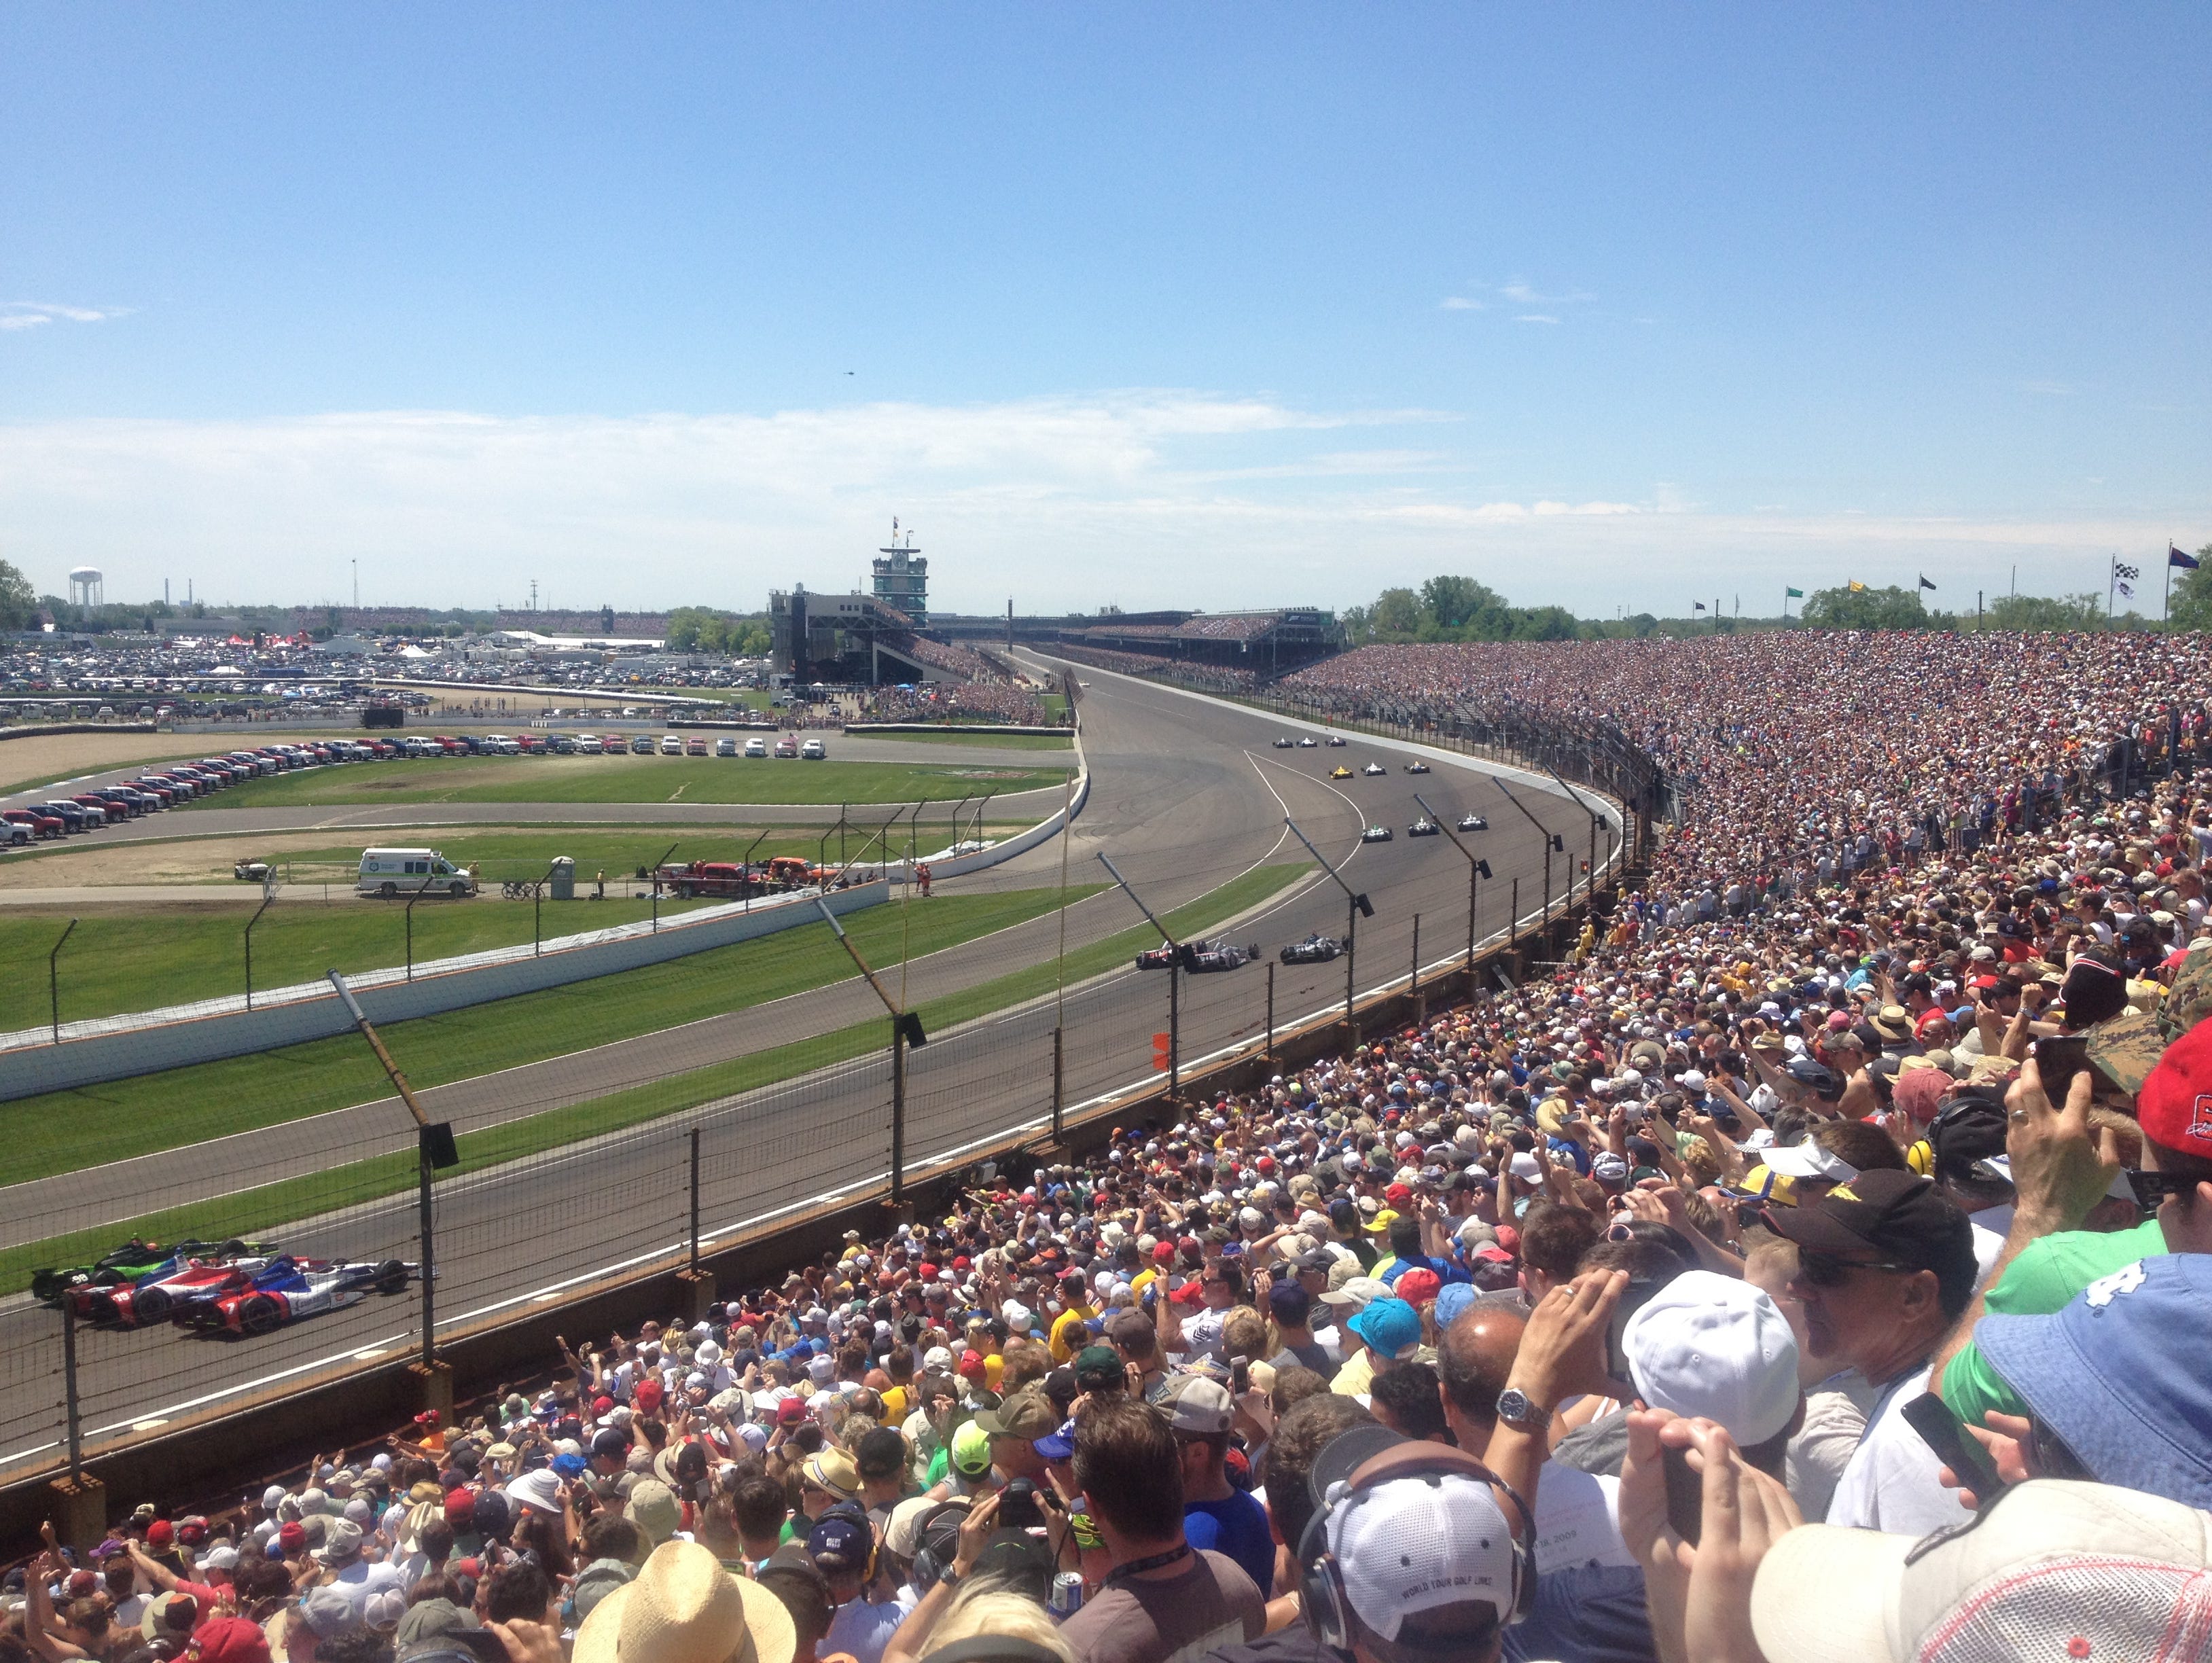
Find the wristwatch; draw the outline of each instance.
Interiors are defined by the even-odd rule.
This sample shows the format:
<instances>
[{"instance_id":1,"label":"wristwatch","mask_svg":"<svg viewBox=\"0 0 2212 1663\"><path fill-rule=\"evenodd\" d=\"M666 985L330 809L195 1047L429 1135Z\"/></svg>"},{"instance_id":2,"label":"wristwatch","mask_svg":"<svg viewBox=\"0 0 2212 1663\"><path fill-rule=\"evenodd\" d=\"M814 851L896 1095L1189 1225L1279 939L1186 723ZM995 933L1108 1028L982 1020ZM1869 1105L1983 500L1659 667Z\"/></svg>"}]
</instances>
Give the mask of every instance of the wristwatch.
<instances>
[{"instance_id":1,"label":"wristwatch","mask_svg":"<svg viewBox=\"0 0 2212 1663\"><path fill-rule=\"evenodd\" d=\"M1522 1430L1534 1432L1547 1429L1553 1411L1535 1403L1519 1387L1509 1387L1499 1394L1494 1405L1497 1419Z\"/></svg>"}]
</instances>

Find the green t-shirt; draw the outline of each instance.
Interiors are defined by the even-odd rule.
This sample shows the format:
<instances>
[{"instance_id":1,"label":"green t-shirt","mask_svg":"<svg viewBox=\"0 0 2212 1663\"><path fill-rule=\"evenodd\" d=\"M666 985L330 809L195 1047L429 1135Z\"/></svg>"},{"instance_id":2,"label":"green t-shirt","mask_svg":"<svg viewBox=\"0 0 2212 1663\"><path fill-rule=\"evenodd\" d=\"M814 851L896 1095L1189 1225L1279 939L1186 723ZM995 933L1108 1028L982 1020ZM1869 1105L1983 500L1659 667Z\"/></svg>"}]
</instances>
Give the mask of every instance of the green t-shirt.
<instances>
[{"instance_id":1,"label":"green t-shirt","mask_svg":"<svg viewBox=\"0 0 2212 1663\"><path fill-rule=\"evenodd\" d=\"M934 1454L927 1467L923 1487L926 1490L933 1488L944 1478L949 1467L949 1449L941 1447Z\"/></svg>"},{"instance_id":2,"label":"green t-shirt","mask_svg":"<svg viewBox=\"0 0 2212 1663\"><path fill-rule=\"evenodd\" d=\"M2048 1315L2060 1311L2092 1283L2147 1258L2168 1253L2159 1223L2154 1217L2135 1229L2116 1233L2063 1232L2035 1241L2024 1249L1984 1296L1986 1312L2004 1314ZM1971 1340L1947 1365L1939 1395L1963 1423L1979 1425L1989 1411L2025 1417L2027 1406L1988 1363Z\"/></svg>"}]
</instances>

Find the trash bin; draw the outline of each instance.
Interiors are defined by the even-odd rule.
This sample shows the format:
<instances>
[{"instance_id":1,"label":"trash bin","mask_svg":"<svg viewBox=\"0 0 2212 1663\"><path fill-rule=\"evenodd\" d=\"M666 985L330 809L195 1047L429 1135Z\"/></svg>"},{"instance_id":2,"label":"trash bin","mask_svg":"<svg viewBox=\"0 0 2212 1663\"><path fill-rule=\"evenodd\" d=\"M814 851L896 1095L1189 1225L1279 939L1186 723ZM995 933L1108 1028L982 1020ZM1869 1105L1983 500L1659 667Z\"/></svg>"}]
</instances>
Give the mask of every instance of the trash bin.
<instances>
[{"instance_id":1,"label":"trash bin","mask_svg":"<svg viewBox=\"0 0 2212 1663\"><path fill-rule=\"evenodd\" d=\"M575 895L574 861L570 857L558 857L551 862L550 890L551 898L559 901L574 900Z\"/></svg>"}]
</instances>

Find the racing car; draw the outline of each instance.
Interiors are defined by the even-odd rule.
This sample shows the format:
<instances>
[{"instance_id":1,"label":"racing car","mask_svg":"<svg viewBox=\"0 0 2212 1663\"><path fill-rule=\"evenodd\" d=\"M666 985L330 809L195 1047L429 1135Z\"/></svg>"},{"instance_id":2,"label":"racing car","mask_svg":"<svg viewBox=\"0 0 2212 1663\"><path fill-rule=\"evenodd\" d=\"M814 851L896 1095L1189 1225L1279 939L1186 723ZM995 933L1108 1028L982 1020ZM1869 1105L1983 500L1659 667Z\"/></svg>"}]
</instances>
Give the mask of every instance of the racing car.
<instances>
[{"instance_id":1,"label":"racing car","mask_svg":"<svg viewBox=\"0 0 2212 1663\"><path fill-rule=\"evenodd\" d=\"M1475 814L1468 814L1461 818L1457 823L1457 829L1465 832L1486 831L1489 829L1486 817Z\"/></svg>"},{"instance_id":2,"label":"racing car","mask_svg":"<svg viewBox=\"0 0 2212 1663\"><path fill-rule=\"evenodd\" d=\"M1440 835L1440 828L1437 823L1424 816L1409 824L1407 833L1410 838Z\"/></svg>"},{"instance_id":3,"label":"racing car","mask_svg":"<svg viewBox=\"0 0 2212 1663\"><path fill-rule=\"evenodd\" d=\"M1393 832L1389 826L1377 824L1366 827L1362 833L1362 843L1374 843L1393 841Z\"/></svg>"},{"instance_id":4,"label":"racing car","mask_svg":"<svg viewBox=\"0 0 2212 1663\"><path fill-rule=\"evenodd\" d=\"M70 1290L67 1296L79 1319L129 1327L160 1322L171 1316L180 1301L245 1284L270 1260L249 1256L228 1261L210 1261L180 1256L167 1261L132 1282L118 1285L88 1285Z\"/></svg>"},{"instance_id":5,"label":"racing car","mask_svg":"<svg viewBox=\"0 0 2212 1663\"><path fill-rule=\"evenodd\" d=\"M251 1336L263 1334L295 1320L361 1302L372 1291L390 1295L403 1292L410 1278L420 1276L420 1266L393 1259L371 1264L280 1259L231 1290L191 1302L177 1308L173 1319L183 1326Z\"/></svg>"},{"instance_id":6,"label":"racing car","mask_svg":"<svg viewBox=\"0 0 2212 1663\"><path fill-rule=\"evenodd\" d=\"M64 1268L40 1268L32 1273L31 1291L40 1302L57 1308L70 1290L95 1286L107 1288L125 1286L165 1268L173 1270L179 1260L225 1261L247 1256L268 1256L276 1253L273 1245L229 1238L218 1243L191 1239L167 1246L134 1238L89 1265Z\"/></svg>"},{"instance_id":7,"label":"racing car","mask_svg":"<svg viewBox=\"0 0 2212 1663\"><path fill-rule=\"evenodd\" d=\"M1195 973L1232 969L1259 957L1259 947L1240 948L1224 939L1215 939L1182 944L1185 968ZM1176 962L1176 948L1165 944L1140 953L1136 957L1136 968L1142 969L1170 968Z\"/></svg>"},{"instance_id":8,"label":"racing car","mask_svg":"<svg viewBox=\"0 0 2212 1663\"><path fill-rule=\"evenodd\" d=\"M1363 768L1360 771L1364 776L1382 776L1387 774L1387 769L1380 762L1371 762Z\"/></svg>"},{"instance_id":9,"label":"racing car","mask_svg":"<svg viewBox=\"0 0 2212 1663\"><path fill-rule=\"evenodd\" d=\"M1287 736L1279 736L1272 742L1274 749L1294 749L1297 742Z\"/></svg>"},{"instance_id":10,"label":"racing car","mask_svg":"<svg viewBox=\"0 0 2212 1663\"><path fill-rule=\"evenodd\" d=\"M1415 760L1405 764L1405 772L1410 774L1428 774L1431 770L1426 763L1419 760Z\"/></svg>"},{"instance_id":11,"label":"racing car","mask_svg":"<svg viewBox=\"0 0 2212 1663\"><path fill-rule=\"evenodd\" d=\"M1342 954L1342 944L1340 939L1316 932L1298 942L1283 946L1279 956L1281 962L1286 965L1330 962Z\"/></svg>"},{"instance_id":12,"label":"racing car","mask_svg":"<svg viewBox=\"0 0 2212 1663\"><path fill-rule=\"evenodd\" d=\"M1304 736L1297 742L1300 748L1316 748L1318 743L1310 736Z\"/></svg>"},{"instance_id":13,"label":"racing car","mask_svg":"<svg viewBox=\"0 0 2212 1663\"><path fill-rule=\"evenodd\" d=\"M1324 742L1328 748L1343 748L1348 742L1342 735L1330 734Z\"/></svg>"},{"instance_id":14,"label":"racing car","mask_svg":"<svg viewBox=\"0 0 2212 1663\"><path fill-rule=\"evenodd\" d=\"M1335 780L1343 780L1353 778L1352 771L1347 767L1340 764L1330 771L1329 778Z\"/></svg>"}]
</instances>

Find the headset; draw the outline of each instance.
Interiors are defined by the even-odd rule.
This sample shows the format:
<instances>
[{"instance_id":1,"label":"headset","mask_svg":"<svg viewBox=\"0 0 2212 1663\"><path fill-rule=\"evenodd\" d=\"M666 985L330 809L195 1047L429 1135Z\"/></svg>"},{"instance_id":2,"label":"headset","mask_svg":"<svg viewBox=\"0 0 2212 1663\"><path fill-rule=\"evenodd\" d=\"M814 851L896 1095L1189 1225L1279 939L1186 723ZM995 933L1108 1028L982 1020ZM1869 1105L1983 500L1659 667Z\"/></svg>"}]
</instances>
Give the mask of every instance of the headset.
<instances>
[{"instance_id":1,"label":"headset","mask_svg":"<svg viewBox=\"0 0 2212 1663\"><path fill-rule=\"evenodd\" d=\"M1384 1484L1407 1478L1456 1476L1470 1478L1503 1491L1514 1505L1511 1598L1501 1620L1507 1627L1524 1620L1533 1606L1536 1592L1535 1538L1532 1511L1524 1498L1481 1462L1451 1446L1408 1441L1394 1446L1361 1464L1352 1482L1316 1511L1302 1535L1298 1551L1303 1614L1317 1642L1347 1663L1352 1659L1353 1613L1340 1567L1328 1543L1328 1522L1340 1510Z\"/></svg>"},{"instance_id":2,"label":"headset","mask_svg":"<svg viewBox=\"0 0 2212 1663\"><path fill-rule=\"evenodd\" d=\"M964 1521L971 1503L958 1498L942 1501L922 1515L915 1528L916 1553L912 1562L913 1577L915 1585L926 1590L940 1581L950 1563L940 1563L927 1544L931 1530L941 1520L956 1517Z\"/></svg>"},{"instance_id":3,"label":"headset","mask_svg":"<svg viewBox=\"0 0 2212 1663\"><path fill-rule=\"evenodd\" d=\"M1926 1132L1930 1149L1931 1175L1939 1175L1943 1166L1942 1145L1944 1132L1972 1114L1991 1113L2002 1116L2005 1113L2001 1089L1984 1084L1971 1083L1960 1085L1945 1100ZM1972 1177L1984 1181L2005 1181L2005 1174L1985 1160L1973 1162L1968 1171Z\"/></svg>"}]
</instances>

